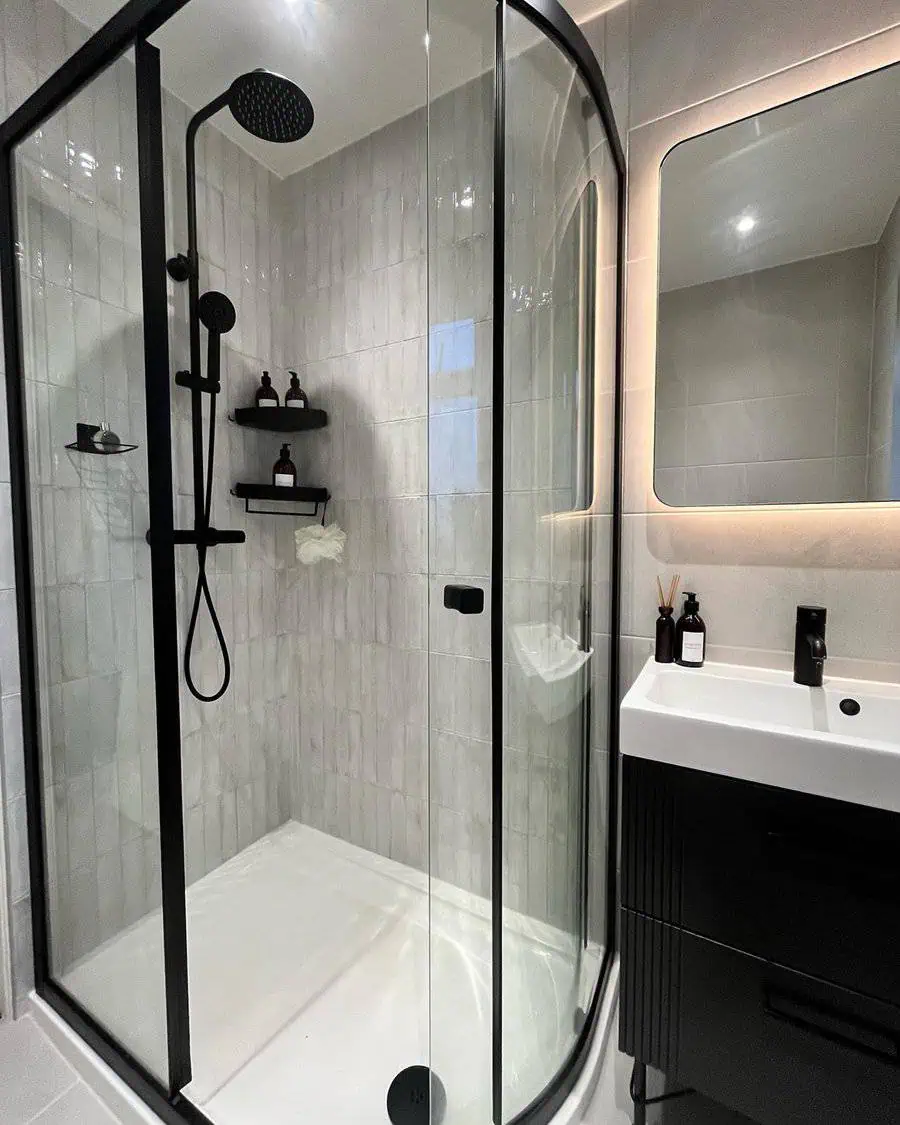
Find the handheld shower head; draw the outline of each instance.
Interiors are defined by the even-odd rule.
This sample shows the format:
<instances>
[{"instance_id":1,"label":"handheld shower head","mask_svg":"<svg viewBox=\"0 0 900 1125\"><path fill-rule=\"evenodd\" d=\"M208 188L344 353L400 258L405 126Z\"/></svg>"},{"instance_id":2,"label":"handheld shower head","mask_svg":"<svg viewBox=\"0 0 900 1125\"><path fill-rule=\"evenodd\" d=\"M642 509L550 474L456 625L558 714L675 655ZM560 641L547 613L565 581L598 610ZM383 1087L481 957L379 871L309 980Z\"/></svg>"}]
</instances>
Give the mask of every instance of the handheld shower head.
<instances>
[{"instance_id":1,"label":"handheld shower head","mask_svg":"<svg viewBox=\"0 0 900 1125\"><path fill-rule=\"evenodd\" d=\"M198 314L201 322L208 332L222 334L229 333L236 323L236 313L233 303L225 294L215 291L208 291L199 298L198 305Z\"/></svg>"},{"instance_id":2,"label":"handheld shower head","mask_svg":"<svg viewBox=\"0 0 900 1125\"><path fill-rule=\"evenodd\" d=\"M299 140L308 134L314 124L314 110L308 97L292 80L261 68L241 75L233 81L228 92L228 106L235 120L246 130L260 139L278 143L287 143Z\"/></svg>"}]
</instances>

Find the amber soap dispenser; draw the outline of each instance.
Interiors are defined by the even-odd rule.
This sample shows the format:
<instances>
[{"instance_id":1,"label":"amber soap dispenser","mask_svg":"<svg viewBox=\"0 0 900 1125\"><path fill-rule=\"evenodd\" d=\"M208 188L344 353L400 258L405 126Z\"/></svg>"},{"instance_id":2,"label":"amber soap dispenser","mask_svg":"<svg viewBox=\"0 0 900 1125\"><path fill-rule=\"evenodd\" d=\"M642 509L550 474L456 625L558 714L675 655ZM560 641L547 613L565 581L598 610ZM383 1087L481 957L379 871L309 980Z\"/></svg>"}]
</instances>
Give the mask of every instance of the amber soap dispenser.
<instances>
[{"instance_id":1,"label":"amber soap dispenser","mask_svg":"<svg viewBox=\"0 0 900 1125\"><path fill-rule=\"evenodd\" d=\"M681 666L695 668L702 667L705 659L706 641L706 626L699 614L700 603L695 592L685 592L684 609L675 626L675 662Z\"/></svg>"},{"instance_id":2,"label":"amber soap dispenser","mask_svg":"<svg viewBox=\"0 0 900 1125\"><path fill-rule=\"evenodd\" d=\"M290 457L290 446L286 443L281 446L280 456L273 468L273 486L296 488L297 476L296 468Z\"/></svg>"}]
</instances>

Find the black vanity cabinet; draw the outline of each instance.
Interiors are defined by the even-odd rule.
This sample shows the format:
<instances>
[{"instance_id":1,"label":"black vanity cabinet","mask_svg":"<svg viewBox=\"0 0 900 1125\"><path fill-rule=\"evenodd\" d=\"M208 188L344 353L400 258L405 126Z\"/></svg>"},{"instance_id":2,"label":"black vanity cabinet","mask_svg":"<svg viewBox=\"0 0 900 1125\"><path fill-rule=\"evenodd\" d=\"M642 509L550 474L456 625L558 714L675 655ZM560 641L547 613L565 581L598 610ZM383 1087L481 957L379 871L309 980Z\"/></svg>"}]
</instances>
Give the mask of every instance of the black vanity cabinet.
<instances>
[{"instance_id":1,"label":"black vanity cabinet","mask_svg":"<svg viewBox=\"0 0 900 1125\"><path fill-rule=\"evenodd\" d=\"M624 1052L765 1125L900 1125L900 815L893 813L626 756L623 761L620 1047Z\"/></svg>"}]
</instances>

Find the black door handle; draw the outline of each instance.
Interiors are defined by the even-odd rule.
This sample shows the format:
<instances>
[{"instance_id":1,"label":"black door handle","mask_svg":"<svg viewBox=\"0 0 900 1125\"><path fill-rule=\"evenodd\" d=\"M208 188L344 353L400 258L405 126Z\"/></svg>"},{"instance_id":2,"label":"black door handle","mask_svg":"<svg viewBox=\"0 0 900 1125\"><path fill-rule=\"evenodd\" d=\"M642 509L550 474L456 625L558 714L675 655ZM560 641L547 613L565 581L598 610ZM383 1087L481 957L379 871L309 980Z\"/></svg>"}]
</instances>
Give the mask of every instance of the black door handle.
<instances>
[{"instance_id":1,"label":"black door handle","mask_svg":"<svg viewBox=\"0 0 900 1125\"><path fill-rule=\"evenodd\" d=\"M463 585L451 585L444 586L444 606L463 614L479 614L483 612L484 606L484 591L479 587Z\"/></svg>"}]
</instances>

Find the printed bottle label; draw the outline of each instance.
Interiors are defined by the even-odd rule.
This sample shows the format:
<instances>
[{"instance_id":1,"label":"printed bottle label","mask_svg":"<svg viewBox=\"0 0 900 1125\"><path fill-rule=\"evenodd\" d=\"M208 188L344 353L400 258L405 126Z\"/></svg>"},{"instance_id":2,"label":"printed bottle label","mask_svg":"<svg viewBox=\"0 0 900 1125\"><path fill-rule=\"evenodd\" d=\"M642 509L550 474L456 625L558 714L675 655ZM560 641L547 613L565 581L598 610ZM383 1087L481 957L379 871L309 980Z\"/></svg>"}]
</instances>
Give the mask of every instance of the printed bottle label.
<instances>
[{"instance_id":1,"label":"printed bottle label","mask_svg":"<svg viewBox=\"0 0 900 1125\"><path fill-rule=\"evenodd\" d=\"M286 405L291 408L303 409L307 406L303 399L287 399Z\"/></svg>"},{"instance_id":2,"label":"printed bottle label","mask_svg":"<svg viewBox=\"0 0 900 1125\"><path fill-rule=\"evenodd\" d=\"M693 663L702 663L704 659L705 641L705 634L684 632L682 635L682 660Z\"/></svg>"},{"instance_id":3,"label":"printed bottle label","mask_svg":"<svg viewBox=\"0 0 900 1125\"><path fill-rule=\"evenodd\" d=\"M278 487L294 487L294 478L291 474L285 473L276 473L274 476L274 484Z\"/></svg>"},{"instance_id":4,"label":"printed bottle label","mask_svg":"<svg viewBox=\"0 0 900 1125\"><path fill-rule=\"evenodd\" d=\"M270 398L263 398L258 401L257 405L261 407L277 407L278 404L276 399Z\"/></svg>"}]
</instances>

